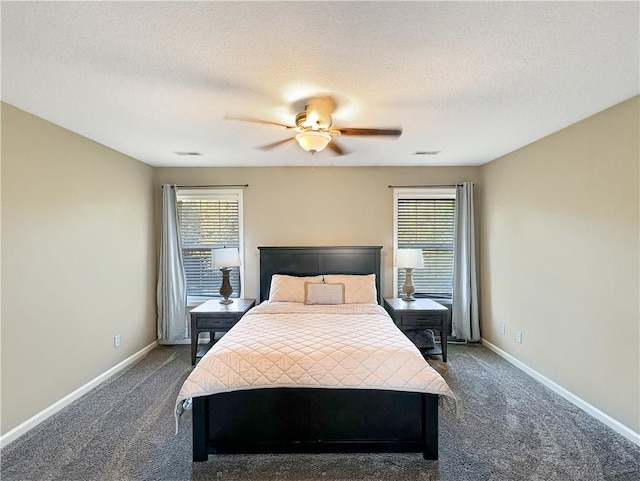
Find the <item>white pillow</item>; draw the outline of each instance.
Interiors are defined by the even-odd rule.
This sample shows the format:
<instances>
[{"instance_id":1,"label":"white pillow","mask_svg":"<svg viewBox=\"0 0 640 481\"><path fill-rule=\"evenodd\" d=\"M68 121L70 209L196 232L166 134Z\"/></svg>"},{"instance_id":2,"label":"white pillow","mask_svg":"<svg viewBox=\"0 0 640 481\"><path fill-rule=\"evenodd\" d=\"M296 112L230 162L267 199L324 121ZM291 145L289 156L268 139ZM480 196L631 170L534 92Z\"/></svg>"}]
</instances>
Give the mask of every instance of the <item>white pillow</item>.
<instances>
[{"instance_id":1,"label":"white pillow","mask_svg":"<svg viewBox=\"0 0 640 481\"><path fill-rule=\"evenodd\" d=\"M344 303L345 295L345 288L344 284L315 283L305 282L305 304L314 304L335 305Z\"/></svg>"},{"instance_id":2,"label":"white pillow","mask_svg":"<svg viewBox=\"0 0 640 481\"><path fill-rule=\"evenodd\" d=\"M305 282L322 282L322 276L313 276L301 277L278 274L272 275L270 288L269 301L276 302L296 302L303 303L305 298Z\"/></svg>"},{"instance_id":3,"label":"white pillow","mask_svg":"<svg viewBox=\"0 0 640 481\"><path fill-rule=\"evenodd\" d=\"M376 286L375 281L375 274L363 275L334 275L326 274L323 279L327 283L341 283L345 285L345 303L349 304L356 303L371 303L376 304L378 303Z\"/></svg>"}]
</instances>

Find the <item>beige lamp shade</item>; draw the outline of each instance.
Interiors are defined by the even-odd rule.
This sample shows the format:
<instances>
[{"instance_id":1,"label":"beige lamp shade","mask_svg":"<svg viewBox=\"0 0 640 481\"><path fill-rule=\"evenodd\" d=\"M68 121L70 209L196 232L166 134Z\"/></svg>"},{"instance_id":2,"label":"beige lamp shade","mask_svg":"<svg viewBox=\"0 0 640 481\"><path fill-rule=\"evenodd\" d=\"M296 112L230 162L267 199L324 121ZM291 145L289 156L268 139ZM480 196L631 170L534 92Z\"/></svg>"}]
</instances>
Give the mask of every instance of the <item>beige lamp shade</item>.
<instances>
[{"instance_id":1,"label":"beige lamp shade","mask_svg":"<svg viewBox=\"0 0 640 481\"><path fill-rule=\"evenodd\" d=\"M212 249L211 254L211 258L212 268L224 269L241 265L238 248L224 248Z\"/></svg>"},{"instance_id":2,"label":"beige lamp shade","mask_svg":"<svg viewBox=\"0 0 640 481\"><path fill-rule=\"evenodd\" d=\"M422 249L397 249L396 253L395 262L395 266L401 268L419 268L424 267L424 265Z\"/></svg>"}]
</instances>

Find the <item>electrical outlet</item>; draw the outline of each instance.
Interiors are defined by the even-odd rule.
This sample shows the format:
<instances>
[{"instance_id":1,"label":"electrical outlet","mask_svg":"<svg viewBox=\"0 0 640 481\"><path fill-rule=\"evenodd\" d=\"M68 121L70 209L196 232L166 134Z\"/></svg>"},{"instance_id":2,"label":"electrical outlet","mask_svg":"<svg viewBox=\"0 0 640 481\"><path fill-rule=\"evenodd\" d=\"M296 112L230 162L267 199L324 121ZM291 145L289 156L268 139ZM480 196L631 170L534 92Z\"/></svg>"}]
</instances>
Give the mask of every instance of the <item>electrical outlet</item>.
<instances>
[{"instance_id":1,"label":"electrical outlet","mask_svg":"<svg viewBox=\"0 0 640 481\"><path fill-rule=\"evenodd\" d=\"M119 334L114 336L114 347L120 347L121 341L121 336Z\"/></svg>"},{"instance_id":2,"label":"electrical outlet","mask_svg":"<svg viewBox=\"0 0 640 481\"><path fill-rule=\"evenodd\" d=\"M502 335L506 334L505 333L505 325L502 321L499 325L499 333Z\"/></svg>"},{"instance_id":3,"label":"electrical outlet","mask_svg":"<svg viewBox=\"0 0 640 481\"><path fill-rule=\"evenodd\" d=\"M522 343L522 332L520 330L516 330L516 342L518 343Z\"/></svg>"}]
</instances>

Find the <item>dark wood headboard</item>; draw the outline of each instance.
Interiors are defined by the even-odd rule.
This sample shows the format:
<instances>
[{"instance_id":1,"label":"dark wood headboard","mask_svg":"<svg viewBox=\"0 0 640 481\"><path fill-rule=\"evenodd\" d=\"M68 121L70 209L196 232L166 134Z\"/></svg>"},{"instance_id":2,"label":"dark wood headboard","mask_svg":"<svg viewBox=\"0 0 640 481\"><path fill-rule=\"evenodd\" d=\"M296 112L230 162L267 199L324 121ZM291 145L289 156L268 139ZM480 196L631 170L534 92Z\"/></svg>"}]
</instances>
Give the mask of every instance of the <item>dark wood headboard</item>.
<instances>
[{"instance_id":1,"label":"dark wood headboard","mask_svg":"<svg viewBox=\"0 0 640 481\"><path fill-rule=\"evenodd\" d=\"M257 247L260 251L260 303L269 297L271 278L273 274L282 274L300 276L310 276L324 274L347 274L358 275L375 274L378 297L378 303L382 302L381 277L381 246L373 246L333 247Z\"/></svg>"}]
</instances>

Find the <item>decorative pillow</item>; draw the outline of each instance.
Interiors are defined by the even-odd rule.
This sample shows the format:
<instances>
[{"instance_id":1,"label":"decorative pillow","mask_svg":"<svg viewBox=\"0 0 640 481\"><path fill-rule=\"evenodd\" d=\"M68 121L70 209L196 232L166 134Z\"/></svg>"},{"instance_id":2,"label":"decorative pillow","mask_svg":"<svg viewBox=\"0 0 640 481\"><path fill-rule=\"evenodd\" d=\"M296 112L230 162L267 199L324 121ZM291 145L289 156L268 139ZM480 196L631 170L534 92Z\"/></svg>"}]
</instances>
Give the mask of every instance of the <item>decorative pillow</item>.
<instances>
[{"instance_id":1,"label":"decorative pillow","mask_svg":"<svg viewBox=\"0 0 640 481\"><path fill-rule=\"evenodd\" d=\"M323 280L327 283L343 283L345 286L345 303L349 304L356 303L371 303L376 304L378 303L376 286L375 281L375 274L363 275L335 275L325 274Z\"/></svg>"},{"instance_id":2,"label":"decorative pillow","mask_svg":"<svg viewBox=\"0 0 640 481\"><path fill-rule=\"evenodd\" d=\"M296 302L303 303L305 299L305 282L322 282L322 276L313 276L301 277L278 274L272 275L270 288L269 301L277 302Z\"/></svg>"},{"instance_id":3,"label":"decorative pillow","mask_svg":"<svg viewBox=\"0 0 640 481\"><path fill-rule=\"evenodd\" d=\"M305 304L321 304L330 305L343 304L345 297L345 285L341 283L332 284L326 283L317 283L305 282Z\"/></svg>"}]
</instances>

